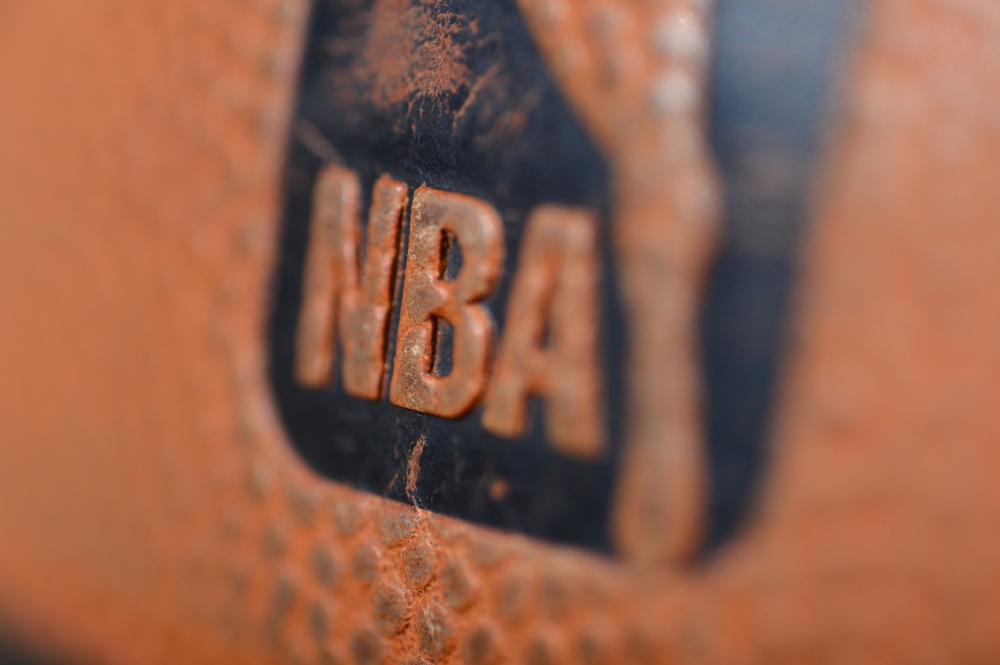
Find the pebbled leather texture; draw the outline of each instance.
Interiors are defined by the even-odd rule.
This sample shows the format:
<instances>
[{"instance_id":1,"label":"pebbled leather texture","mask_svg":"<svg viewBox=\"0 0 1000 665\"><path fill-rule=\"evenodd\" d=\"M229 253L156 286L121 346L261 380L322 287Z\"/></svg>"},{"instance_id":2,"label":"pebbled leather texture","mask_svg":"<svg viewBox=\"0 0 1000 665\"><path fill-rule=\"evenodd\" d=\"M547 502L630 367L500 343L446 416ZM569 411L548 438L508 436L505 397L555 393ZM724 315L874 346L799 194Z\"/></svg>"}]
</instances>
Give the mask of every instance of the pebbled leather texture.
<instances>
[{"instance_id":1,"label":"pebbled leather texture","mask_svg":"<svg viewBox=\"0 0 1000 665\"><path fill-rule=\"evenodd\" d=\"M1000 326L997 189L1000 9L986 0L870 0L851 65L807 246L787 373L782 379L772 457L761 500L745 531L707 562L694 568L643 568L474 526L379 499L317 478L295 457L277 421L265 378L264 331L278 226L279 176L307 8L300 3L241 0L150 2L40 0L0 5L0 456L0 605L5 621L33 643L69 661L118 663L523 662L995 662L1000 656L998 425Z\"/></svg>"}]
</instances>

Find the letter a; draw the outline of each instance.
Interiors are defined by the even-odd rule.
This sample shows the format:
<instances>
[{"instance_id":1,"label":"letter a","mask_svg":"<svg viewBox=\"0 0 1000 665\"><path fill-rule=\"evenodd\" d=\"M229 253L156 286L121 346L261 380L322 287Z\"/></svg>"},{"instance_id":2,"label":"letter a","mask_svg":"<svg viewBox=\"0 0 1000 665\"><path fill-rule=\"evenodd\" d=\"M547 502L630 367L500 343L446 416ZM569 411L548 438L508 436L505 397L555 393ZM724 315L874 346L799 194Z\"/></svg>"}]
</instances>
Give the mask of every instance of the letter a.
<instances>
[{"instance_id":1,"label":"letter a","mask_svg":"<svg viewBox=\"0 0 1000 665\"><path fill-rule=\"evenodd\" d=\"M520 255L520 265L512 283L503 336L485 401L482 423L486 430L510 438L522 437L526 428L528 400L533 393L544 397L547 436L552 446L564 454L579 458L593 458L602 452L604 443L598 360L598 293L599 269L596 254L596 218L586 210L550 205L537 207L530 215ZM547 327L549 342L543 349Z\"/></svg>"},{"instance_id":2,"label":"letter a","mask_svg":"<svg viewBox=\"0 0 1000 665\"><path fill-rule=\"evenodd\" d=\"M407 261L393 375L390 388L390 401L399 406L444 417L459 417L472 408L484 390L491 350L493 323L489 312L479 302L493 291L503 260L503 228L497 212L489 205L473 197L421 187L414 193ZM446 376L435 375L432 369L436 319L445 319L453 329L452 371ZM446 234L453 235L462 250L463 266L454 281L443 279L444 267L443 247Z\"/></svg>"},{"instance_id":3,"label":"letter a","mask_svg":"<svg viewBox=\"0 0 1000 665\"><path fill-rule=\"evenodd\" d=\"M407 187L384 175L375 183L367 232L367 255L363 269L364 281L359 283L359 251L358 228L360 187L356 173L338 166L328 166L319 175L315 187L296 348L296 379L307 388L328 385L332 371L335 327L340 334L343 357L342 378L345 392L356 397L379 399L384 369L388 321L392 305L392 277L398 254L398 237L406 205Z\"/></svg>"}]
</instances>

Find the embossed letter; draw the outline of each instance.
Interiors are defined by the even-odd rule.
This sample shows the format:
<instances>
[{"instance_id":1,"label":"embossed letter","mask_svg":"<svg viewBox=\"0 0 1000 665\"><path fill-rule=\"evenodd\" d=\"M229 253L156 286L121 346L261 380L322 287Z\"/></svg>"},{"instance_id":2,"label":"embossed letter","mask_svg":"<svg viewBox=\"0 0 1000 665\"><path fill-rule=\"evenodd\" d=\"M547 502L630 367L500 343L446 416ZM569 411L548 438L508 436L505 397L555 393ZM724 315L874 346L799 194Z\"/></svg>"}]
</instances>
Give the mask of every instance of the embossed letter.
<instances>
[{"instance_id":1,"label":"embossed letter","mask_svg":"<svg viewBox=\"0 0 1000 665\"><path fill-rule=\"evenodd\" d=\"M413 196L409 243L394 370L390 391L391 403L414 410L445 417L459 417L472 408L483 392L490 357L493 325L489 312L479 302L493 290L503 261L503 228L497 212L489 205L473 197L422 187ZM432 367L436 319L445 319L454 330L451 372L446 377L433 373ZM447 233L458 241L463 257L462 269L454 280L442 279L445 261L442 250Z\"/></svg>"},{"instance_id":2,"label":"embossed letter","mask_svg":"<svg viewBox=\"0 0 1000 665\"><path fill-rule=\"evenodd\" d=\"M367 255L363 269L364 281L359 283L358 224L360 187L356 173L338 166L329 166L318 175L315 191L296 347L296 377L300 384L311 387L327 385L332 371L335 326L340 333L343 356L342 378L345 392L356 397L378 400L385 359L387 328L392 301L392 273L397 259L399 231L406 205L407 187L384 175L375 183L367 233Z\"/></svg>"},{"instance_id":3,"label":"embossed letter","mask_svg":"<svg viewBox=\"0 0 1000 665\"><path fill-rule=\"evenodd\" d=\"M603 421L600 402L600 377L598 365L598 297L599 267L596 255L596 220L593 214L581 209L544 205L537 208L530 214L520 254L520 264L513 281L499 353L487 393L482 421L484 428L498 435L514 438L524 434L528 401L531 394L544 395L546 429L551 445L564 454L580 458L592 458L603 451ZM546 327L549 339L545 346Z\"/></svg>"}]
</instances>

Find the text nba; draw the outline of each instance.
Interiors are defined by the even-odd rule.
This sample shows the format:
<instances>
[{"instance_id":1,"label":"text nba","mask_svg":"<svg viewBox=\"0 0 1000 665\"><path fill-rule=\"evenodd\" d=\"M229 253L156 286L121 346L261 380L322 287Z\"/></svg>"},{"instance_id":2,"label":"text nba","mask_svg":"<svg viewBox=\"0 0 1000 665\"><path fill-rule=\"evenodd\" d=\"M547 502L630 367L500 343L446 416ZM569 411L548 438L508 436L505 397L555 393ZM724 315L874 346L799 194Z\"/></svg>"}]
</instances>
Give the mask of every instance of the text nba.
<instances>
[{"instance_id":1,"label":"text nba","mask_svg":"<svg viewBox=\"0 0 1000 665\"><path fill-rule=\"evenodd\" d=\"M599 270L596 215L584 209L542 204L529 213L508 300L503 334L494 350L495 324L482 301L494 291L504 264L503 226L496 209L478 198L421 186L413 194L394 363L388 395L394 405L451 419L465 415L482 400L482 425L486 431L512 439L524 435L530 398L542 397L547 440L557 450L573 457L592 458L604 451L604 434L598 353ZM341 379L346 394L376 401L382 394L393 300L394 275L401 251L400 237L408 201L407 186L383 174L374 185L367 229L367 246L363 263L359 259L360 182L353 170L328 165L316 179L296 344L295 375L300 385L316 388L328 385L333 371L335 337L342 348ZM452 329L451 371L439 372L437 353L445 322ZM451 279L447 274L449 247L456 242L461 249L462 267Z\"/></svg>"}]
</instances>

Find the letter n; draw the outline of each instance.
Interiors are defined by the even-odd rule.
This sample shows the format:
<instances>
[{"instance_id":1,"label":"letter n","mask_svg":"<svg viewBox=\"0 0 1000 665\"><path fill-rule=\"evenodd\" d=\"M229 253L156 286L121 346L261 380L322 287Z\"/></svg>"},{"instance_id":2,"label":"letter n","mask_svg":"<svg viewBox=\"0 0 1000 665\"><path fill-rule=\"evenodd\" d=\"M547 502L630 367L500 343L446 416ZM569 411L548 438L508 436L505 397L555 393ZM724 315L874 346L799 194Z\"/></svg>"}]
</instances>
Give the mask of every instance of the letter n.
<instances>
[{"instance_id":1,"label":"letter n","mask_svg":"<svg viewBox=\"0 0 1000 665\"><path fill-rule=\"evenodd\" d=\"M486 395L482 423L486 430L510 438L522 437L527 426L527 412L530 395L543 396L547 436L552 446L564 454L579 458L592 458L603 452L604 436L598 355L598 302L599 266L596 253L596 217L586 210L544 204L533 210L529 217L506 312L506 321L497 359Z\"/></svg>"},{"instance_id":2,"label":"letter n","mask_svg":"<svg viewBox=\"0 0 1000 665\"><path fill-rule=\"evenodd\" d=\"M333 368L335 334L339 331L343 356L342 379L345 392L356 397L378 400L385 363L387 329L391 311L393 274L398 255L398 238L406 205L407 187L384 175L375 183L367 232L367 254L363 268L363 280L359 280L359 232L358 228L360 189L357 174L340 166L328 166L318 176L315 188L296 345L296 379L306 387L320 387L329 383Z\"/></svg>"}]
</instances>

